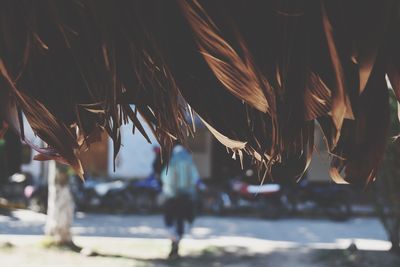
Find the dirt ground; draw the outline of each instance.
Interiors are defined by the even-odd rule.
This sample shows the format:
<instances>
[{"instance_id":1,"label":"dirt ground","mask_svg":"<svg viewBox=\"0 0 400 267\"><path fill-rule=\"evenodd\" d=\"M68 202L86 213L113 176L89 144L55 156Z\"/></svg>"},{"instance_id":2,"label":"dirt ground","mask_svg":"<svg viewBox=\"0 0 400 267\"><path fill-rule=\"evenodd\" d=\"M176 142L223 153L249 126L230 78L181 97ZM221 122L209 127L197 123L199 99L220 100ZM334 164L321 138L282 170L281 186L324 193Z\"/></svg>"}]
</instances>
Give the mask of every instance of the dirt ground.
<instances>
[{"instance_id":1,"label":"dirt ground","mask_svg":"<svg viewBox=\"0 0 400 267\"><path fill-rule=\"evenodd\" d=\"M167 240L149 239L129 239L123 240L103 239L93 237L80 240L77 244L84 247L83 253L77 253L66 249L52 248L45 248L44 242L36 240L24 243L20 241L16 243L6 242L0 244L0 251L1 267L85 267L89 266L104 267L114 266L112 267L155 266L159 267L168 266L194 267L213 266L238 266L309 267L376 267L400 267L400 257L381 251L370 251L327 249L316 249L302 246L281 248L273 247L260 249L256 247L242 246L240 240L235 244L221 246L191 241L182 244L182 257L176 260L168 260L166 256L168 252L168 244Z\"/></svg>"},{"instance_id":2,"label":"dirt ground","mask_svg":"<svg viewBox=\"0 0 400 267\"><path fill-rule=\"evenodd\" d=\"M250 218L224 217L199 217L188 231L181 245L181 258L173 261L167 259L169 248L168 233L165 228L160 215L138 216L137 215L77 214L72 228L75 243L84 248L83 253L78 253L63 249L46 248L42 234L46 215L23 211L16 211L9 214L0 215L0 267L85 267L180 266L209 267L218 266L325 267L400 267L400 258L385 252L390 246L383 228L376 218L354 218L345 222L337 222L321 219L297 219L265 220ZM352 242L359 248L355 250L347 249Z\"/></svg>"}]
</instances>

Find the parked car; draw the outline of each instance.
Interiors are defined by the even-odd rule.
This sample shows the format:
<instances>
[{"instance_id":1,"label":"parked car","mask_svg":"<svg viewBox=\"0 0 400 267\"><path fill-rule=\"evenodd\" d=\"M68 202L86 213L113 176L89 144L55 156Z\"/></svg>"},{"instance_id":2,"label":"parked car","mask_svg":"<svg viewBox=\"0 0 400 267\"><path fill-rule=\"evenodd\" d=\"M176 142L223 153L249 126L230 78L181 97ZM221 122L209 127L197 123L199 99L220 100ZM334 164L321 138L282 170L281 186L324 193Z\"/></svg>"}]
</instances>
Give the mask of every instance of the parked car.
<instances>
[{"instance_id":1,"label":"parked car","mask_svg":"<svg viewBox=\"0 0 400 267\"><path fill-rule=\"evenodd\" d=\"M5 182L0 187L0 197L5 199L13 206L22 208L26 206L27 202L24 192L25 187L31 184L32 180L31 176L25 173L15 173L7 178Z\"/></svg>"},{"instance_id":2,"label":"parked car","mask_svg":"<svg viewBox=\"0 0 400 267\"><path fill-rule=\"evenodd\" d=\"M223 214L229 212L253 211L265 218L276 218L281 217L289 212L292 208L286 195L282 189L282 186L276 183L270 183L260 184L253 181L260 181L254 178L254 172L251 170L246 170L245 172L233 178L226 181L225 185L213 186L209 186L202 195L203 210L204 210L213 214Z\"/></svg>"},{"instance_id":3,"label":"parked car","mask_svg":"<svg viewBox=\"0 0 400 267\"><path fill-rule=\"evenodd\" d=\"M333 184L332 183L326 184L313 184L304 179L295 187L289 195L294 205L294 209L296 212L307 213L313 215L322 215L334 220L346 220L350 218L352 214L350 194L350 190L347 185Z\"/></svg>"},{"instance_id":4,"label":"parked car","mask_svg":"<svg viewBox=\"0 0 400 267\"><path fill-rule=\"evenodd\" d=\"M119 213L124 213L129 211L133 200L128 188L128 183L122 180L102 181L96 180L92 178L88 178L84 183L77 181L73 188L73 193L77 210L88 211L107 211Z\"/></svg>"}]
</instances>

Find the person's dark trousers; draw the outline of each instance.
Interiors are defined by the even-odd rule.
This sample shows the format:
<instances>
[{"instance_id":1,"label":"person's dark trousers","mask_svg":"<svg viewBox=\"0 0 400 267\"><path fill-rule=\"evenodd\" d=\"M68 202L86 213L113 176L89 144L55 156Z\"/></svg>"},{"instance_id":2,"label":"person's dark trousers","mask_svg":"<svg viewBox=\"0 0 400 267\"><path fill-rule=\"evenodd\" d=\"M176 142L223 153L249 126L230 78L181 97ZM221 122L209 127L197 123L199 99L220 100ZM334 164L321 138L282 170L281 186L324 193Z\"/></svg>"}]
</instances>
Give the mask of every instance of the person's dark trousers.
<instances>
[{"instance_id":1,"label":"person's dark trousers","mask_svg":"<svg viewBox=\"0 0 400 267\"><path fill-rule=\"evenodd\" d=\"M164 217L165 225L169 228L174 228L175 236L172 240L172 245L171 250L170 257L177 256L178 254L178 247L180 239L183 237L184 231L184 227L185 221L192 223L194 220L194 204L191 195L182 193L174 197L167 199L164 206Z\"/></svg>"}]
</instances>

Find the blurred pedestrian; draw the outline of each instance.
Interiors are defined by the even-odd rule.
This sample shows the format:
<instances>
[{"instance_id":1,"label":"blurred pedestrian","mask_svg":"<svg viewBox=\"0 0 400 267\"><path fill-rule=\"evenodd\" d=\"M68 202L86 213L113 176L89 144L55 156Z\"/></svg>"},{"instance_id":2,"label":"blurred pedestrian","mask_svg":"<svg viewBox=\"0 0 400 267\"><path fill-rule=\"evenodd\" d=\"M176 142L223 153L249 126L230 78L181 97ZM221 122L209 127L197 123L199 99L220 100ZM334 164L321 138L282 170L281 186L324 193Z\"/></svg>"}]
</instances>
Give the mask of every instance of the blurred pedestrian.
<instances>
[{"instance_id":1,"label":"blurred pedestrian","mask_svg":"<svg viewBox=\"0 0 400 267\"><path fill-rule=\"evenodd\" d=\"M153 168L153 173L155 177L159 180L163 169L165 164L164 164L161 153L161 148L158 146L154 146L153 149L155 156L152 166Z\"/></svg>"},{"instance_id":2,"label":"blurred pedestrian","mask_svg":"<svg viewBox=\"0 0 400 267\"><path fill-rule=\"evenodd\" d=\"M182 145L176 145L173 149L169 164L163 170L161 174L161 179L163 183L163 194L166 199L164 206L164 218L166 226L170 229L171 249L169 256L171 258L178 258L179 243L183 236L186 220L190 225L194 221L195 213L195 208L194 201L196 190L196 186L200 178L198 171L189 152Z\"/></svg>"}]
</instances>

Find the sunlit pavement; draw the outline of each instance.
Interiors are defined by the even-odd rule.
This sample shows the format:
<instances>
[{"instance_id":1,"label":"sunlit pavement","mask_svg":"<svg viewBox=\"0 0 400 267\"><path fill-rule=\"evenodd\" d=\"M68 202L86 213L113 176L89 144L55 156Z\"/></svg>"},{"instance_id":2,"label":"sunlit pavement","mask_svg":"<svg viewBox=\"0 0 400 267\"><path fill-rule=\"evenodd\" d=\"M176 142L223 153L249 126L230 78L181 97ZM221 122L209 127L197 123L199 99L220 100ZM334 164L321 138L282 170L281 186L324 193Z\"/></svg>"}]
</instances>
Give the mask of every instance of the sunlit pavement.
<instances>
[{"instance_id":1,"label":"sunlit pavement","mask_svg":"<svg viewBox=\"0 0 400 267\"><path fill-rule=\"evenodd\" d=\"M198 218L185 237L185 242L198 245L198 246L211 244L220 245L236 243L246 246L264 247L264 245L280 247L293 247L297 246L321 248L344 248L354 242L359 249L387 250L391 245L386 241L386 235L383 228L378 220L374 218L355 218L345 222L335 222L327 220L288 219L276 220L267 220L252 218L226 217L210 217L206 216ZM142 239L165 240L167 233L163 225L162 217L158 215L141 216L137 215L123 215L91 214L77 213L72 230L77 239L90 240L92 236L117 239ZM46 215L20 210L12 212L10 216L0 215L0 241L13 239L17 242L27 235L32 239L43 234L43 228Z\"/></svg>"},{"instance_id":2,"label":"sunlit pavement","mask_svg":"<svg viewBox=\"0 0 400 267\"><path fill-rule=\"evenodd\" d=\"M77 214L73 228L75 244L84 248L85 253L81 254L64 251L48 250L41 247L43 240L43 228L46 215L20 210L7 215L0 215L0 266L25 267L85 267L89 266L104 267L122 267L143 266L158 267L173 266L208 267L217 266L252 267L256 266L291 267L326 267L326 260L319 262L314 259L321 259L320 255L330 255L331 260L336 261L337 255L334 249L347 249L351 243L355 243L359 250L367 250L370 256L367 260L376 259L375 263L366 266L373 266L389 256L380 251L389 249L390 245L386 240L384 229L376 218L357 218L344 222L334 222L327 220L285 219L271 221L253 218L227 217L199 217L182 242L180 253L183 257L177 262L172 262L167 259L169 244L161 215L144 216L134 215ZM86 252L95 252L94 257L87 257ZM4 244L12 244L10 249L5 248ZM400 266L396 263L388 266Z\"/></svg>"}]
</instances>

